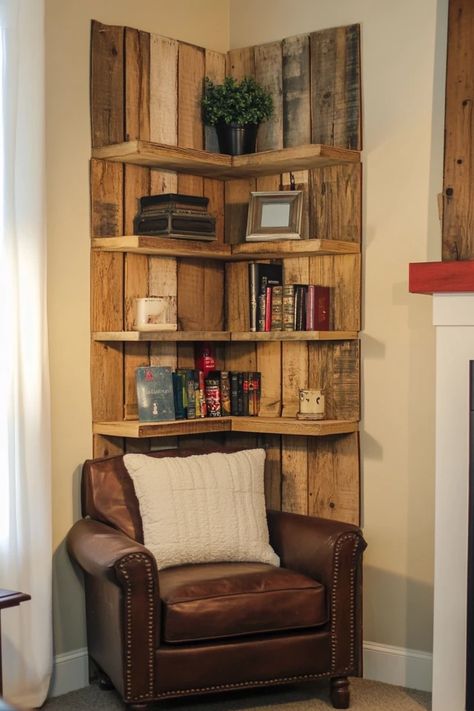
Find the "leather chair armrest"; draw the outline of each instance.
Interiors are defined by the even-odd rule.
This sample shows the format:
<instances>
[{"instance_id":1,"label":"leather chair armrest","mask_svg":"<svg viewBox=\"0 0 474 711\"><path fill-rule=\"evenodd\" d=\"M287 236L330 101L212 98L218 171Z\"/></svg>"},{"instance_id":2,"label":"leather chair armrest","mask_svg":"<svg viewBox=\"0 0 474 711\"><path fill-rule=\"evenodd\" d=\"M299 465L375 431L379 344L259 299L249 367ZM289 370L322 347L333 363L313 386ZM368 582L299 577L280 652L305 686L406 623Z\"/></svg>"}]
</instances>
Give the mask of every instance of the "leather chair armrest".
<instances>
[{"instance_id":1,"label":"leather chair armrest","mask_svg":"<svg viewBox=\"0 0 474 711\"><path fill-rule=\"evenodd\" d=\"M158 575L155 558L146 547L107 525L91 519L84 519L75 523L67 537L68 552L84 571L87 592L88 644L90 654L128 702L144 702L155 695L155 654L160 639L160 605Z\"/></svg>"},{"instance_id":2,"label":"leather chair armrest","mask_svg":"<svg viewBox=\"0 0 474 711\"><path fill-rule=\"evenodd\" d=\"M282 566L304 574L325 585L327 592L327 601L332 639L331 648L333 674L346 675L360 673L360 666L362 637L361 586L362 581L361 566L362 553L367 545L359 528L342 522L277 511L267 511L271 545L280 557Z\"/></svg>"},{"instance_id":3,"label":"leather chair armrest","mask_svg":"<svg viewBox=\"0 0 474 711\"><path fill-rule=\"evenodd\" d=\"M135 554L140 554L150 562L153 574L157 584L157 576L156 563L154 557L146 547L130 538L121 532L104 523L90 519L83 519L76 522L67 535L67 548L70 555L86 573L95 576L104 575L110 579L117 581L117 576L120 581L123 577L122 572L125 561L134 559L129 557Z\"/></svg>"},{"instance_id":4,"label":"leather chair armrest","mask_svg":"<svg viewBox=\"0 0 474 711\"><path fill-rule=\"evenodd\" d=\"M337 559L344 547L355 548L355 554L360 555L367 546L359 528L350 524L332 520L278 511L268 510L267 515L270 538L270 543L279 556L283 567L289 568L302 573L330 587L333 583Z\"/></svg>"}]
</instances>

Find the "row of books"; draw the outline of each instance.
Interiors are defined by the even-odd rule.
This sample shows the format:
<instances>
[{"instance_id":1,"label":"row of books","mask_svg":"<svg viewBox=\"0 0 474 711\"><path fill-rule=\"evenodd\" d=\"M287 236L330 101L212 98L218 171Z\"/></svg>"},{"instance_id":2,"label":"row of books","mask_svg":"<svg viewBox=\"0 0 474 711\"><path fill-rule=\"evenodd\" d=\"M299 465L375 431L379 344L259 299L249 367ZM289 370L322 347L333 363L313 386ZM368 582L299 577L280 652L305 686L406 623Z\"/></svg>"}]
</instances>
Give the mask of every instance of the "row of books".
<instances>
[{"instance_id":1,"label":"row of books","mask_svg":"<svg viewBox=\"0 0 474 711\"><path fill-rule=\"evenodd\" d=\"M283 264L250 262L249 268L250 331L300 331L329 330L330 292L329 287L309 284L283 284Z\"/></svg>"},{"instance_id":2,"label":"row of books","mask_svg":"<svg viewBox=\"0 0 474 711\"><path fill-rule=\"evenodd\" d=\"M206 374L201 370L178 369L173 372L170 367L150 366L136 368L137 398L139 421L158 421L229 416L258 416L260 408L261 388L261 374L257 372L223 371L213 370Z\"/></svg>"}]
</instances>

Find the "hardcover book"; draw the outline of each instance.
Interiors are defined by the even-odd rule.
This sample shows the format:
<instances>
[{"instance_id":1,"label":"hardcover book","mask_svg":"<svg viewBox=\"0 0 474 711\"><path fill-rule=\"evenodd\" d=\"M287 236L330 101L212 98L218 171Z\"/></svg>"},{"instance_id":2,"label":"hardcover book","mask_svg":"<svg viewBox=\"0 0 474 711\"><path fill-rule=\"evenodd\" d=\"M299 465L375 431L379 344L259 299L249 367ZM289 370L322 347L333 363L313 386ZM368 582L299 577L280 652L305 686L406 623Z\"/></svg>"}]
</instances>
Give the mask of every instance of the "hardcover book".
<instances>
[{"instance_id":1,"label":"hardcover book","mask_svg":"<svg viewBox=\"0 0 474 711\"><path fill-rule=\"evenodd\" d=\"M221 407L222 415L225 416L231 415L231 395L230 384L229 371L221 371L220 379L221 395Z\"/></svg>"},{"instance_id":2,"label":"hardcover book","mask_svg":"<svg viewBox=\"0 0 474 711\"><path fill-rule=\"evenodd\" d=\"M316 289L315 285L308 285L306 293L306 312L305 317L306 323L305 328L307 331L311 331L315 330L315 297Z\"/></svg>"},{"instance_id":3,"label":"hardcover book","mask_svg":"<svg viewBox=\"0 0 474 711\"><path fill-rule=\"evenodd\" d=\"M266 288L276 286L282 285L283 275L283 267L281 263L265 263L251 262L249 265L249 297L250 319L250 329L264 331L265 316L262 317L262 307L259 297L266 294Z\"/></svg>"},{"instance_id":4,"label":"hardcover book","mask_svg":"<svg viewBox=\"0 0 474 711\"><path fill-rule=\"evenodd\" d=\"M329 330L330 326L330 288L325 286L315 286L314 309L314 330Z\"/></svg>"},{"instance_id":5,"label":"hardcover book","mask_svg":"<svg viewBox=\"0 0 474 711\"><path fill-rule=\"evenodd\" d=\"M174 372L172 375L175 415L175 419L186 419L185 398L186 390L185 377L182 373Z\"/></svg>"},{"instance_id":6,"label":"hardcover book","mask_svg":"<svg viewBox=\"0 0 474 711\"><path fill-rule=\"evenodd\" d=\"M271 331L281 331L283 327L283 286L272 286L272 297L271 320Z\"/></svg>"},{"instance_id":7,"label":"hardcover book","mask_svg":"<svg viewBox=\"0 0 474 711\"><path fill-rule=\"evenodd\" d=\"M306 297L307 285L303 284L298 284L294 286L295 293L294 302L294 330L301 331L305 330L306 324Z\"/></svg>"},{"instance_id":8,"label":"hardcover book","mask_svg":"<svg viewBox=\"0 0 474 711\"><path fill-rule=\"evenodd\" d=\"M205 380L205 393L208 417L221 417L222 415L220 392L220 371L211 371L207 376Z\"/></svg>"},{"instance_id":9,"label":"hardcover book","mask_svg":"<svg viewBox=\"0 0 474 711\"><path fill-rule=\"evenodd\" d=\"M290 284L291 285L283 285L283 330L288 331L294 330L294 285Z\"/></svg>"},{"instance_id":10,"label":"hardcover book","mask_svg":"<svg viewBox=\"0 0 474 711\"><path fill-rule=\"evenodd\" d=\"M136 369L136 381L137 393L138 413L140 421L159 421L174 420L175 416L172 373L171 368L167 367L153 366L141 367Z\"/></svg>"},{"instance_id":11,"label":"hardcover book","mask_svg":"<svg viewBox=\"0 0 474 711\"><path fill-rule=\"evenodd\" d=\"M238 391L239 387L238 378L238 372L232 371L230 374L231 399L231 415L235 416L239 415L238 406Z\"/></svg>"}]
</instances>

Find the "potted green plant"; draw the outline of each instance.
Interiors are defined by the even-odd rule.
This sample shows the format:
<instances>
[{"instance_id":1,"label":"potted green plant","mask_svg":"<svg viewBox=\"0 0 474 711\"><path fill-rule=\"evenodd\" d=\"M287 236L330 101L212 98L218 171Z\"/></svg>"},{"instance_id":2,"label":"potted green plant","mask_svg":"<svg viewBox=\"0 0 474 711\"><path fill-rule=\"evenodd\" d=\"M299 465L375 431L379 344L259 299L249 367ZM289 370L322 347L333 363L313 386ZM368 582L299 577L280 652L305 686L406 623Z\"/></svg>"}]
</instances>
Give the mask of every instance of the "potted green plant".
<instances>
[{"instance_id":1,"label":"potted green plant","mask_svg":"<svg viewBox=\"0 0 474 711\"><path fill-rule=\"evenodd\" d=\"M206 77L204 83L204 90L201 103L204 122L208 125L215 126L218 138L220 152L235 155L255 152L257 132L259 124L271 117L273 110L273 101L270 93L261 86L251 77L245 77L240 81L228 75L222 84L216 84Z\"/></svg>"}]
</instances>

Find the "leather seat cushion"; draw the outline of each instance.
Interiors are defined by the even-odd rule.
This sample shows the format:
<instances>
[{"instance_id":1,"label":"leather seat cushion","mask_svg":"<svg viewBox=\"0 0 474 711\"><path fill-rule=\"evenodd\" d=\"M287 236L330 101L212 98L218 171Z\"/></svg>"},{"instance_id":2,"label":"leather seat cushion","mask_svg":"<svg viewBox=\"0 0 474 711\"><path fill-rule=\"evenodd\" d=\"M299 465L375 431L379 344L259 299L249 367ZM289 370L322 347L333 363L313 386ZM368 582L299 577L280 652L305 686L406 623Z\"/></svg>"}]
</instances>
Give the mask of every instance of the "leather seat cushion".
<instances>
[{"instance_id":1,"label":"leather seat cushion","mask_svg":"<svg viewBox=\"0 0 474 711\"><path fill-rule=\"evenodd\" d=\"M181 643L291 630L301 628L311 628L322 625L327 621L326 598L325 589L323 585L301 574L286 569L258 563L213 563L172 567L160 572L159 579L162 608L162 640L168 643Z\"/></svg>"}]
</instances>

